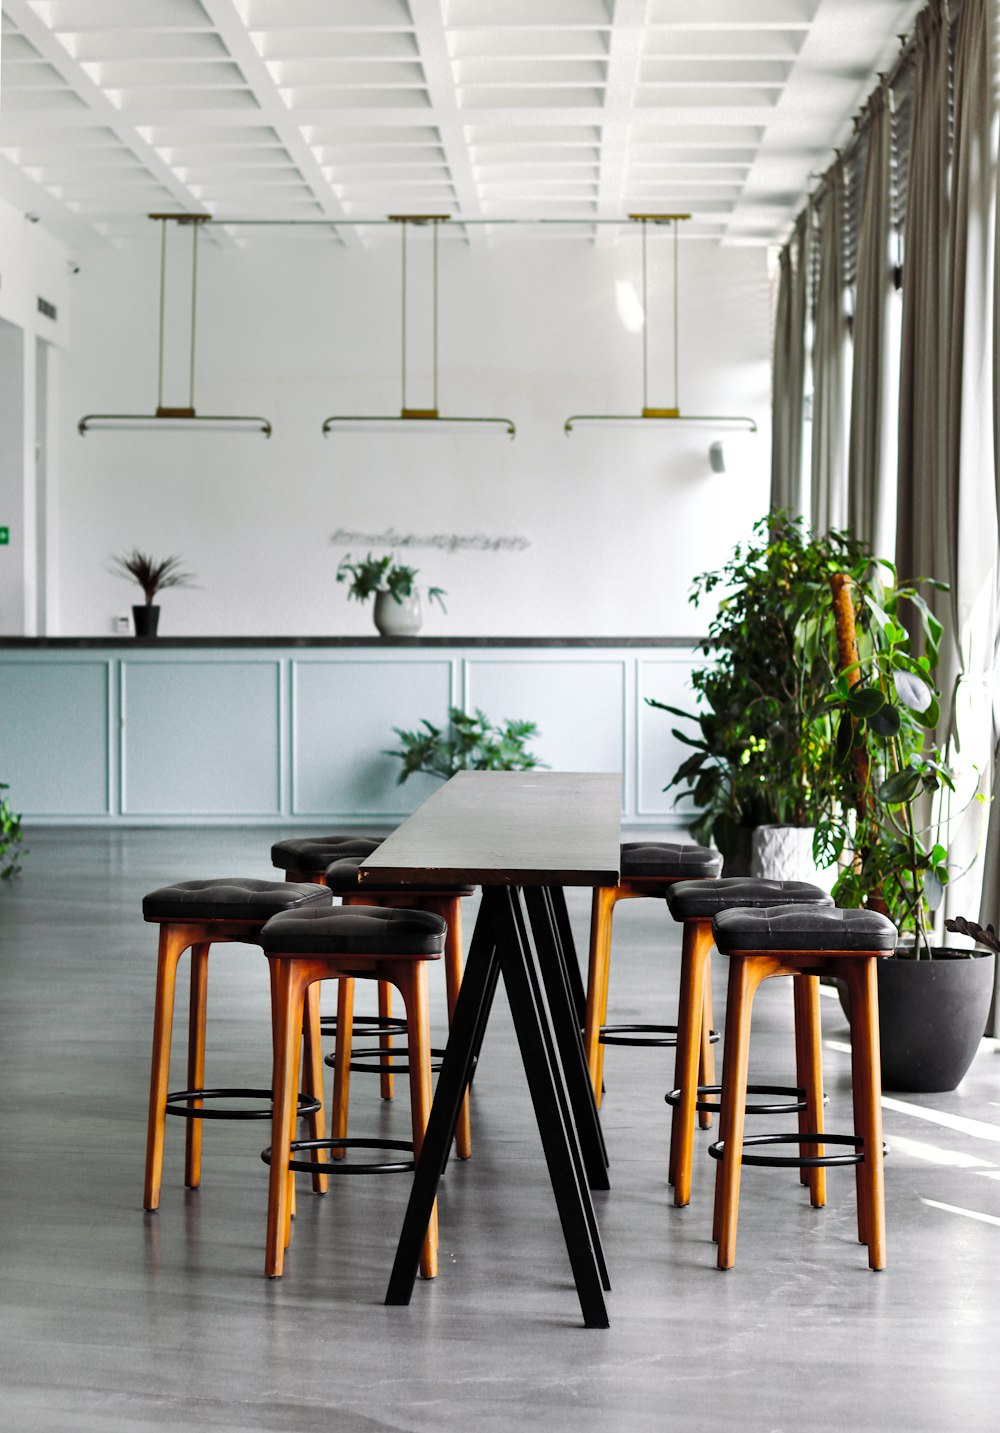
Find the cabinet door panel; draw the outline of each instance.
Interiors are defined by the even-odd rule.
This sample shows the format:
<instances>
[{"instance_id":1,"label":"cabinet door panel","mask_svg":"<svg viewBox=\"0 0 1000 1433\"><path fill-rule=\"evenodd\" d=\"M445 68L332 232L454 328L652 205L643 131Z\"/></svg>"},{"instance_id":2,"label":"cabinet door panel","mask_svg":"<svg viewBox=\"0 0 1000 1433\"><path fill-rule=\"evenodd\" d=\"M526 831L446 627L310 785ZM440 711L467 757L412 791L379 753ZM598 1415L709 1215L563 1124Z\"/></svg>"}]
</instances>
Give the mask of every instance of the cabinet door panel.
<instances>
[{"instance_id":1,"label":"cabinet door panel","mask_svg":"<svg viewBox=\"0 0 1000 1433\"><path fill-rule=\"evenodd\" d=\"M399 743L392 728L415 729L425 717L438 727L446 727L451 696L451 662L438 660L375 660L369 661L293 662L292 777L292 810L295 815L314 816L345 814L392 818L408 814L441 784L433 777L418 775L398 786L399 762L384 753Z\"/></svg>"},{"instance_id":2,"label":"cabinet door panel","mask_svg":"<svg viewBox=\"0 0 1000 1433\"><path fill-rule=\"evenodd\" d=\"M277 815L280 809L279 663L256 660L248 662L122 662L122 812L129 815Z\"/></svg>"},{"instance_id":3,"label":"cabinet door panel","mask_svg":"<svg viewBox=\"0 0 1000 1433\"><path fill-rule=\"evenodd\" d=\"M25 816L103 816L109 813L109 667L107 661L36 661L0 663L0 780L9 783L11 804Z\"/></svg>"},{"instance_id":4,"label":"cabinet door panel","mask_svg":"<svg viewBox=\"0 0 1000 1433\"><path fill-rule=\"evenodd\" d=\"M642 815L664 815L683 824L694 809L689 799L677 803L678 790L663 791L681 764L693 752L671 735L675 728L693 736L698 735L695 724L648 706L644 698L651 697L685 711L695 711L695 695L690 684L690 675L696 659L688 654L674 658L638 662L637 723L637 814Z\"/></svg>"}]
</instances>

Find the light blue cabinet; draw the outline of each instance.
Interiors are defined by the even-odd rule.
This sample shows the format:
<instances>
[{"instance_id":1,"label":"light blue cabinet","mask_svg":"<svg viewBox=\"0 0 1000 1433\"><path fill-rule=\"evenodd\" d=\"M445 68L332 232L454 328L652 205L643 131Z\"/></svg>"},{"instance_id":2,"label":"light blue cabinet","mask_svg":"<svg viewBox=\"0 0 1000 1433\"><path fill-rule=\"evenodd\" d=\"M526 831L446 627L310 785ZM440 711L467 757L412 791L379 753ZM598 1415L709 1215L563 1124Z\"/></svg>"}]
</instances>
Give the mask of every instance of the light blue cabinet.
<instances>
[{"instance_id":1,"label":"light blue cabinet","mask_svg":"<svg viewBox=\"0 0 1000 1433\"><path fill-rule=\"evenodd\" d=\"M398 785L399 763L384 753L397 742L392 728L416 728L424 717L444 727L449 705L483 709L492 719L521 718L536 721L540 734L531 746L552 770L621 771L623 822L636 827L682 824L686 814L663 789L685 752L670 734L673 719L644 705L645 695L690 707L690 670L697 659L688 645L479 642L467 646L433 641L395 646L382 643L218 645L205 641L83 646L64 641L0 645L0 779L10 783L13 805L35 824L256 824L310 829L330 823L387 828L407 815L438 785L433 778L417 777Z\"/></svg>"}]
</instances>

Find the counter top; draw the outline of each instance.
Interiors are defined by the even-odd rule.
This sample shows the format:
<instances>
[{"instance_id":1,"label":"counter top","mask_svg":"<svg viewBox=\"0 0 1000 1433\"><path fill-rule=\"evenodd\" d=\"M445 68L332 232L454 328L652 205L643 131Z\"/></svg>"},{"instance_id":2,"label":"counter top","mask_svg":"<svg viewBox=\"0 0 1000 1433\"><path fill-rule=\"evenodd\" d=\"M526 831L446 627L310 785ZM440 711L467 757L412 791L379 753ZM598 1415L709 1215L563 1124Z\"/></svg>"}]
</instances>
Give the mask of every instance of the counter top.
<instances>
[{"instance_id":1,"label":"counter top","mask_svg":"<svg viewBox=\"0 0 1000 1433\"><path fill-rule=\"evenodd\" d=\"M154 638L69 636L65 637L34 637L0 636L0 650L39 649L162 649L373 648L435 649L446 648L662 648L691 650L706 639L692 636L635 637L619 636L597 637L519 637L481 636L381 637L373 636L287 636L233 637L159 636Z\"/></svg>"}]
</instances>

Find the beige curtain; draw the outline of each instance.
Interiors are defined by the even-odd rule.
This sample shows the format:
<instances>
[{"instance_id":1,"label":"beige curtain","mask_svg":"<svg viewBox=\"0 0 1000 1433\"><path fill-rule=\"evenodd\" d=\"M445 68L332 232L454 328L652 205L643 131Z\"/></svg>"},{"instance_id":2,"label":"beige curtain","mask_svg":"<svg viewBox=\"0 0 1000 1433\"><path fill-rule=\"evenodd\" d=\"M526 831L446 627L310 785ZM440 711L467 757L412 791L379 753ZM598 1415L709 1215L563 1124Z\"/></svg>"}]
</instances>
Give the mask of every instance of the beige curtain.
<instances>
[{"instance_id":1,"label":"beige curtain","mask_svg":"<svg viewBox=\"0 0 1000 1433\"><path fill-rule=\"evenodd\" d=\"M813 383L811 489L810 515L813 528L820 533L846 525L847 423L847 382L848 336L844 307L842 249L843 203L843 168L839 159L827 173L819 226L819 269L812 356Z\"/></svg>"},{"instance_id":2,"label":"beige curtain","mask_svg":"<svg viewBox=\"0 0 1000 1433\"><path fill-rule=\"evenodd\" d=\"M947 451L943 492L948 538L948 568L939 574L951 583L951 611L954 639L949 657L958 675L952 716L950 756L958 779L958 795L951 800L947 838L951 864L969 870L948 884L944 913L965 915L979 911L983 878L982 845L984 807L974 800L977 791L989 797L993 789L993 701L998 613L997 595L1000 560L995 452L992 422L994 390L993 356L994 270L996 207L997 114L994 62L996 0L963 0L954 40L952 196L949 241L949 277L950 307L947 350Z\"/></svg>"},{"instance_id":3,"label":"beige curtain","mask_svg":"<svg viewBox=\"0 0 1000 1433\"><path fill-rule=\"evenodd\" d=\"M890 252L892 135L891 92L884 82L871 98L867 115L868 141L861 200L853 348L849 458L848 463L848 526L853 534L867 542L877 555L893 558L894 544L897 434L889 413L894 413L893 374L890 341L894 285Z\"/></svg>"},{"instance_id":4,"label":"beige curtain","mask_svg":"<svg viewBox=\"0 0 1000 1433\"><path fill-rule=\"evenodd\" d=\"M775 325L772 379L772 460L770 506L797 514L804 513L804 497L802 489L806 345L806 325L809 219L808 210L799 218L792 238L781 252L779 286Z\"/></svg>"}]
</instances>

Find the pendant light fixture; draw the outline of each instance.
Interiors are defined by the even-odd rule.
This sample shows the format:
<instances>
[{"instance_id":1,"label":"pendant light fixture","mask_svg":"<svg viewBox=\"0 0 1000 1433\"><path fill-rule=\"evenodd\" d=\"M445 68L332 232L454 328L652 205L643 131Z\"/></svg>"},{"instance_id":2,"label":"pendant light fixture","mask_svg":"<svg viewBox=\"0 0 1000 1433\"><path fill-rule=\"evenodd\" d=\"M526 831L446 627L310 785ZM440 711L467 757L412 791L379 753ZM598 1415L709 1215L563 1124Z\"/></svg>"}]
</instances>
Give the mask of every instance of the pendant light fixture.
<instances>
[{"instance_id":1,"label":"pendant light fixture","mask_svg":"<svg viewBox=\"0 0 1000 1433\"><path fill-rule=\"evenodd\" d=\"M717 425L733 425L757 432L757 423L751 417L726 415L691 415L682 413L680 406L679 266L679 223L691 218L690 214L630 214L629 220L641 225L642 283L642 408L639 414L574 414L564 421L564 431L568 436L578 423L667 422L684 422ZM654 407L649 404L648 332L649 328L647 230L649 224L671 226L673 233L673 335L674 387L673 404L669 407Z\"/></svg>"},{"instance_id":2,"label":"pendant light fixture","mask_svg":"<svg viewBox=\"0 0 1000 1433\"><path fill-rule=\"evenodd\" d=\"M153 414L88 414L79 420L78 430L81 435L98 430L188 431L193 430L256 432L270 438L273 427L268 419L255 416L197 414L194 404L198 259L198 239L201 226L209 221L209 215L150 214L149 218L161 223L157 407ZM164 365L164 340L166 299L167 225L188 226L192 229L190 346L189 357L189 390L188 405L183 407L167 406L163 401Z\"/></svg>"},{"instance_id":3,"label":"pendant light fixture","mask_svg":"<svg viewBox=\"0 0 1000 1433\"><path fill-rule=\"evenodd\" d=\"M508 418L488 416L461 416L441 413L439 409L439 247L438 240L440 225L449 221L450 215L389 215L388 221L399 224L401 233L402 280L401 285L401 410L399 414L382 416L333 415L325 419L322 426L323 434L352 425L364 425L376 430L387 424L434 423L440 425L502 425L513 439L516 431L514 422ZM422 226L428 224L432 226L432 344L433 402L431 407L410 407L408 402L407 306L408 272L407 234L411 225Z\"/></svg>"}]
</instances>

